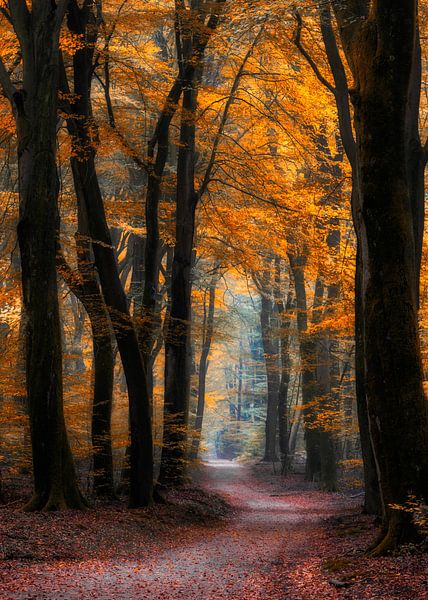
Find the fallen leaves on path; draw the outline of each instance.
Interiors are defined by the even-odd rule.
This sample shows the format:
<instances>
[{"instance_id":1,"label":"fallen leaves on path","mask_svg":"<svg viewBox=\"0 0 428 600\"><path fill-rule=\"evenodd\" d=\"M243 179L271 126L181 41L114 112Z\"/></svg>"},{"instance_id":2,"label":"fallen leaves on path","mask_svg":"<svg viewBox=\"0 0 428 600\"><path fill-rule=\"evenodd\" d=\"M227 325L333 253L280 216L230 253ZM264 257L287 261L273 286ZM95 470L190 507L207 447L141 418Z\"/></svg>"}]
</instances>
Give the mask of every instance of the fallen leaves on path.
<instances>
[{"instance_id":1,"label":"fallen leaves on path","mask_svg":"<svg viewBox=\"0 0 428 600\"><path fill-rule=\"evenodd\" d=\"M143 510L128 511L120 506L88 511L84 513L28 514L9 509L1 510L0 551L4 554L0 567L2 600L23 599L85 599L214 600L233 599L248 600L375 599L423 600L427 599L427 557L416 552L378 559L364 558L363 551L374 533L371 518L360 515L358 501L339 494L322 493L304 486L298 478L285 481L271 475L266 466L255 475L253 469L234 463L214 462L207 469L203 484L205 491L192 488L173 494L169 504ZM217 494L223 495L232 506L230 511Z\"/></svg>"}]
</instances>

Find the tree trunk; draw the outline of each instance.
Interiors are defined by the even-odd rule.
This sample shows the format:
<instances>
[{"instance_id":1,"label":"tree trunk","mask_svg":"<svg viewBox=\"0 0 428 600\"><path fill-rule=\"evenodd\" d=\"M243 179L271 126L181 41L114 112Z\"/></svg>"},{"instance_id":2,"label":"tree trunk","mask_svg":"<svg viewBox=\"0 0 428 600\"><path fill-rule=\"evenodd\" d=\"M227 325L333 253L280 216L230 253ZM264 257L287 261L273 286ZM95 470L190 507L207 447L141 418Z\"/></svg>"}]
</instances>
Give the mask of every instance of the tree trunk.
<instances>
[{"instance_id":1,"label":"tree trunk","mask_svg":"<svg viewBox=\"0 0 428 600\"><path fill-rule=\"evenodd\" d=\"M293 274L296 298L297 314L297 321L301 366L303 421L305 430L306 460L306 478L310 481L319 479L321 471L320 438L319 430L315 422L314 403L316 392L316 376L315 372L316 358L316 344L314 338L308 334L308 312L304 271L306 260L303 256L289 254L290 266Z\"/></svg>"},{"instance_id":2,"label":"tree trunk","mask_svg":"<svg viewBox=\"0 0 428 600\"><path fill-rule=\"evenodd\" d=\"M198 377L198 398L196 416L194 430L194 436L190 456L194 461L198 456L201 438L205 401L206 377L208 366L208 359L213 335L214 323L215 300L216 284L216 278L213 277L209 288L208 311L204 301L203 341L201 354L199 362Z\"/></svg>"},{"instance_id":3,"label":"tree trunk","mask_svg":"<svg viewBox=\"0 0 428 600\"><path fill-rule=\"evenodd\" d=\"M422 371L418 336L416 278L417 266L413 216L407 170L406 121L409 87L414 56L414 42L416 30L416 4L414 0L395 3L378 0L372 7L369 15L360 15L352 27L344 27L344 19L350 17L351 3L335 5L345 50L355 77L356 87L352 94L355 112L355 126L357 138L357 159L361 237L363 338L365 357L365 381L370 430L381 488L384 521L383 536L372 552L379 554L415 538L416 532L411 513L395 509L391 505L404 507L412 494L425 502L428 497L428 411L422 385Z\"/></svg>"},{"instance_id":4,"label":"tree trunk","mask_svg":"<svg viewBox=\"0 0 428 600\"><path fill-rule=\"evenodd\" d=\"M113 456L111 426L111 418L113 402L114 368L115 360L111 332L111 325L108 313L95 272L88 235L88 228L82 191L76 185L76 192L78 199L78 233L76 237L78 264L82 285L82 301L90 318L93 342L93 395L91 425L91 433L93 453L94 489L97 497L114 498Z\"/></svg>"},{"instance_id":5,"label":"tree trunk","mask_svg":"<svg viewBox=\"0 0 428 600\"><path fill-rule=\"evenodd\" d=\"M11 17L20 42L23 61L23 89L14 93L13 98L17 127L19 172L20 216L18 236L21 255L23 298L26 321L26 372L33 458L35 491L32 500L26 505L27 510L52 510L66 508L83 508L84 502L78 488L63 415L62 363L62 347L56 269L57 239L59 226L58 201L59 183L56 164L56 137L59 60L59 32L62 19L61 11L50 4L33 3L31 18L26 8L10 2Z\"/></svg>"},{"instance_id":6,"label":"tree trunk","mask_svg":"<svg viewBox=\"0 0 428 600\"><path fill-rule=\"evenodd\" d=\"M279 324L280 358L280 379L278 393L278 422L279 446L281 465L281 471L283 475L287 475L289 464L288 454L289 442L289 421L290 421L288 397L291 369L290 344L290 338L291 316L294 309L294 304L292 295L290 291L288 292L286 304L283 303L281 288L281 265L278 256L275 260L275 283L274 294Z\"/></svg>"},{"instance_id":7,"label":"tree trunk","mask_svg":"<svg viewBox=\"0 0 428 600\"><path fill-rule=\"evenodd\" d=\"M267 383L267 409L265 427L265 448L263 460L267 462L272 462L277 460L277 447L278 403L279 381L278 344L272 339L272 324L273 302L265 293L261 293L261 301L260 322L261 326L263 350L265 363Z\"/></svg>"},{"instance_id":8,"label":"tree trunk","mask_svg":"<svg viewBox=\"0 0 428 600\"><path fill-rule=\"evenodd\" d=\"M218 0L208 6L197 1L191 3L190 10L175 10L175 28L179 76L177 81L182 97L182 107L179 148L177 163L176 204L176 231L171 280L171 300L165 336L165 367L164 422L162 453L159 480L161 486L178 486L185 481L187 462L187 435L191 356L190 340L191 330L190 324L191 314L191 277L196 209L199 197L196 192L194 179L196 116L198 86L202 70L202 61L206 47L212 33L218 25L221 10L224 0ZM160 144L158 153L163 148Z\"/></svg>"},{"instance_id":9,"label":"tree trunk","mask_svg":"<svg viewBox=\"0 0 428 600\"><path fill-rule=\"evenodd\" d=\"M377 469L370 434L365 387L365 377L363 331L362 279L361 252L361 244L357 243L356 265L355 276L355 387L357 410L360 438L362 458L363 462L364 488L365 492L363 508L365 513L370 514L380 515L382 511L380 492Z\"/></svg>"},{"instance_id":10,"label":"tree trunk","mask_svg":"<svg viewBox=\"0 0 428 600\"><path fill-rule=\"evenodd\" d=\"M79 115L78 119L68 118L67 122L70 133L73 137L74 155L71 159L72 170L76 188L82 191L95 260L105 301L108 308L124 370L128 391L131 438L130 461L130 503L131 507L146 506L152 502L153 479L153 452L150 407L145 370L143 364L135 328L130 315L127 298L120 280L115 253L107 223L102 197L95 166L95 151L91 136L93 124L91 117L90 95L92 72L92 62L96 32L96 25L93 20L93 15L85 4L81 10L75 2L71 2L69 10L68 21L70 30L74 33L85 36L87 44L83 49L79 49L73 56L75 101L73 105L73 113Z\"/></svg>"},{"instance_id":11,"label":"tree trunk","mask_svg":"<svg viewBox=\"0 0 428 600\"><path fill-rule=\"evenodd\" d=\"M194 76L187 82L183 96L182 117L180 133L180 143L177 166L176 227L176 237L172 267L171 286L171 305L165 341L165 383L164 426L162 456L159 483L165 486L176 486L184 483L187 464L187 430L190 387L190 366L191 351L190 347L191 315L191 272L197 196L194 187L195 131L195 115L197 99Z\"/></svg>"},{"instance_id":12,"label":"tree trunk","mask_svg":"<svg viewBox=\"0 0 428 600\"><path fill-rule=\"evenodd\" d=\"M361 333L362 323L360 289L359 285L361 264L360 258L361 248L361 241L358 236L358 227L356 223L359 217L355 200L357 196L356 147L352 127L347 76L337 44L335 32L332 25L331 8L328 4L320 4L318 8L322 35L327 58L331 71L334 83L334 88L327 86L329 90L333 93L337 109L339 129L343 147L352 169L352 183L351 202L355 229L357 236L356 283L355 292L355 336L356 340L355 363L356 394L365 485L365 497L364 510L372 514L377 514L381 511L379 486L377 478L372 446L368 430L368 419L365 394L364 367L363 362L364 360ZM301 44L299 36L295 41L301 51ZM325 80L321 79L321 84L326 85Z\"/></svg>"}]
</instances>

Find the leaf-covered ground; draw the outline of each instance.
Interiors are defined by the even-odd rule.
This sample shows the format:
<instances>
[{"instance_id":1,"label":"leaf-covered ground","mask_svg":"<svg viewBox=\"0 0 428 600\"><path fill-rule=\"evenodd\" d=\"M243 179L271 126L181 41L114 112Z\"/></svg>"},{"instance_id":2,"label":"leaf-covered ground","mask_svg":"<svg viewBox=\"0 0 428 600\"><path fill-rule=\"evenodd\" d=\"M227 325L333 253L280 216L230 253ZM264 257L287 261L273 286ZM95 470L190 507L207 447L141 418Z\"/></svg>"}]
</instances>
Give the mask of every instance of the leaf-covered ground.
<instances>
[{"instance_id":1,"label":"leaf-covered ground","mask_svg":"<svg viewBox=\"0 0 428 600\"><path fill-rule=\"evenodd\" d=\"M234 463L218 461L207 466L203 491L192 488L169 497L169 503L145 510L126 511L123 507L93 509L82 513L71 511L59 514L27 514L8 507L0 509L0 599L98 599L199 600L246 599L250 600L370 599L374 598L423 600L428 598L428 558L415 551L380 559L367 559L362 552L374 534L372 520L359 514L358 499L349 499L339 494L328 494L308 489L296 477L285 484L260 468L256 477L252 469ZM217 494L227 499L229 507Z\"/></svg>"}]
</instances>

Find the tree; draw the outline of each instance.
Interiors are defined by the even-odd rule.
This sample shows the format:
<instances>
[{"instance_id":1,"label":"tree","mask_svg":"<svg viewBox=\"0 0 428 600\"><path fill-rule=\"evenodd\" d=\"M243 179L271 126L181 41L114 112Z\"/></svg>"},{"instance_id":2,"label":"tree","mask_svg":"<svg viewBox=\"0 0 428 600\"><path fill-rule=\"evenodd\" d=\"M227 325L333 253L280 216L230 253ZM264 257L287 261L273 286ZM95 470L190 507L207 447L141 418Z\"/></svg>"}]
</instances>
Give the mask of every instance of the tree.
<instances>
[{"instance_id":1,"label":"tree","mask_svg":"<svg viewBox=\"0 0 428 600\"><path fill-rule=\"evenodd\" d=\"M280 381L278 320L275 311L273 275L272 259L266 261L264 271L261 276L253 275L254 280L260 294L260 322L267 383L267 408L265 432L265 447L263 460L269 462L275 462L277 458L277 440L279 408L278 410Z\"/></svg>"},{"instance_id":2,"label":"tree","mask_svg":"<svg viewBox=\"0 0 428 600\"><path fill-rule=\"evenodd\" d=\"M190 454L190 459L196 459L198 456L200 444L205 405L206 379L209 364L208 360L214 331L214 321L215 305L216 287L218 275L214 272L208 287L204 294L202 332L202 347L198 367L198 396L194 430L194 437L192 443ZM206 297L208 291L208 303Z\"/></svg>"},{"instance_id":3,"label":"tree","mask_svg":"<svg viewBox=\"0 0 428 600\"><path fill-rule=\"evenodd\" d=\"M102 291L114 330L126 379L129 401L129 417L131 438L130 453L130 505L134 507L150 505L152 501L153 481L153 451L150 406L146 375L139 347L136 330L130 316L127 298L120 278L114 249L107 221L95 164L96 149L92 140L93 126L91 104L91 85L92 81L94 45L98 35L99 15L94 15L92 3L86 1L80 8L75 0L69 2L68 23L70 31L84 39L86 43L74 53L73 60L72 78L73 84L73 107L67 118L67 126L73 142L73 154L70 160L72 169L76 194L86 214L88 227ZM64 94L69 95L68 84L65 76L62 81Z\"/></svg>"},{"instance_id":4,"label":"tree","mask_svg":"<svg viewBox=\"0 0 428 600\"><path fill-rule=\"evenodd\" d=\"M370 425L370 433L377 464L383 507L383 530L378 545L372 550L375 555L415 537L415 529L410 513L392 507L404 505L412 494L425 500L428 496L428 410L422 386L422 372L417 322L417 296L415 285L418 267L415 252L415 236L411 192L407 170L406 125L407 107L416 40L416 1L390 2L379 0L369 3L350 0L346 2L332 2L346 58L354 76L355 86L350 92L354 109L358 186L355 211L359 214L356 225L361 242L363 341L365 360L365 385Z\"/></svg>"},{"instance_id":5,"label":"tree","mask_svg":"<svg viewBox=\"0 0 428 600\"><path fill-rule=\"evenodd\" d=\"M26 358L27 394L30 416L35 488L34 496L27 505L27 510L48 510L68 507L83 508L84 502L78 488L64 421L62 398L62 351L56 268L57 242L59 224L57 203L59 187L56 160L57 100L59 76L59 35L67 4L64 0L57 5L34 0L30 10L23 0L11 0L3 13L12 25L18 41L22 58L22 88L18 89L13 85L4 64L0 63L0 78L4 92L10 101L15 118L18 141L20 212L18 234L21 257L23 300L25 308L27 345Z\"/></svg>"},{"instance_id":6,"label":"tree","mask_svg":"<svg viewBox=\"0 0 428 600\"><path fill-rule=\"evenodd\" d=\"M346 70L342 61L332 23L331 6L325 3L317 8L321 32L321 36L334 85L329 82L322 74L317 64L304 46L302 40L303 20L299 11L295 11L297 26L293 37L293 41L299 51L308 63L319 82L333 95L336 107L339 130L344 151L351 166L352 178L351 205L355 209L355 196L357 192L357 181L356 148L353 130L348 84ZM364 510L370 514L380 514L381 510L379 487L375 461L370 436L366 400L364 378L364 352L362 334L363 323L361 293L362 277L361 254L361 241L358 236L358 228L356 227L357 240L355 274L355 378L357 407L361 448L364 470L365 495L364 502ZM358 213L354 209L353 214L354 222L358 217Z\"/></svg>"},{"instance_id":7,"label":"tree","mask_svg":"<svg viewBox=\"0 0 428 600\"><path fill-rule=\"evenodd\" d=\"M197 97L201 74L203 56L211 34L216 29L220 16L221 6L225 0L219 0L213 3L194 2L188 7L181 1L176 3L176 31L178 64L183 92L179 146L177 163L176 202L176 219L175 240L171 280L171 304L165 339L165 404L162 458L159 479L160 484L166 486L177 486L184 482L186 470L188 409L190 390L190 340L192 269L196 208L200 197L195 188L195 149Z\"/></svg>"}]
</instances>

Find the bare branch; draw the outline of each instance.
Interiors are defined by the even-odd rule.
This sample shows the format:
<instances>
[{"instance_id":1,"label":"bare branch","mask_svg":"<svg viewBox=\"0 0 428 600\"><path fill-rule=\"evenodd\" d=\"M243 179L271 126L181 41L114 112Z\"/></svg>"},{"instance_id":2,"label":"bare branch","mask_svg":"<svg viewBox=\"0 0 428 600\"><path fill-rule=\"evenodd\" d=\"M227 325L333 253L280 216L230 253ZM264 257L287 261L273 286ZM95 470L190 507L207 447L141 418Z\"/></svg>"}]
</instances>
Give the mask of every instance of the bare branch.
<instances>
[{"instance_id":1,"label":"bare branch","mask_svg":"<svg viewBox=\"0 0 428 600\"><path fill-rule=\"evenodd\" d=\"M267 17L266 15L265 19L246 54L244 57L236 75L231 88L230 93L225 105L222 116L216 136L214 140L209 161L205 172L203 180L198 191L198 197L201 197L209 184L210 179L215 163L219 144L228 119L229 112L232 105L241 80L244 74L244 70L249 59L253 53L254 49L258 42L263 31Z\"/></svg>"},{"instance_id":2,"label":"bare branch","mask_svg":"<svg viewBox=\"0 0 428 600\"><path fill-rule=\"evenodd\" d=\"M313 59L304 47L301 40L301 35L303 27L303 21L300 13L297 8L294 10L294 14L297 24L296 29L294 33L292 41L301 54L305 59L311 68L315 75L322 85L326 87L332 94L336 93L334 86L324 77Z\"/></svg>"}]
</instances>

